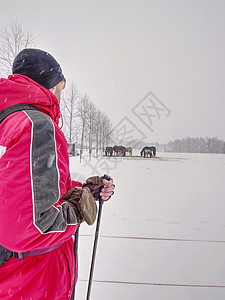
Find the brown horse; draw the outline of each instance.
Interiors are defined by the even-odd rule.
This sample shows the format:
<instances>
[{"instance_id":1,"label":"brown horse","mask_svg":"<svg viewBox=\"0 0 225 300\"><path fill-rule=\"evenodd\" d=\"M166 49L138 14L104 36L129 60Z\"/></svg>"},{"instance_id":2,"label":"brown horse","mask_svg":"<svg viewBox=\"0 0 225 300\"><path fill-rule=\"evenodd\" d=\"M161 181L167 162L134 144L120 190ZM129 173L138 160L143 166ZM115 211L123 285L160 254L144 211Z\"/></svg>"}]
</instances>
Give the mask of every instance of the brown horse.
<instances>
[{"instance_id":1,"label":"brown horse","mask_svg":"<svg viewBox=\"0 0 225 300\"><path fill-rule=\"evenodd\" d=\"M132 156L132 148L130 147L126 147L126 155L128 152L129 156Z\"/></svg>"}]
</instances>

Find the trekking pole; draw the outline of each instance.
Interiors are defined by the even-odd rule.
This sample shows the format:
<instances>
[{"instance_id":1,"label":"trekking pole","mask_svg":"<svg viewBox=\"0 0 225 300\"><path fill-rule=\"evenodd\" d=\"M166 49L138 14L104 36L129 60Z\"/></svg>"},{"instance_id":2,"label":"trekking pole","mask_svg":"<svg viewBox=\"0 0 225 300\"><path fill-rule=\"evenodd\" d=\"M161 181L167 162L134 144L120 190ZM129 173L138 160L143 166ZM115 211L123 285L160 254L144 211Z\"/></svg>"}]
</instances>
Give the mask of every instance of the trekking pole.
<instances>
[{"instance_id":1,"label":"trekking pole","mask_svg":"<svg viewBox=\"0 0 225 300\"><path fill-rule=\"evenodd\" d=\"M76 283L77 271L77 261L78 247L79 231L80 224L78 224L77 229L75 234L74 247L74 253L75 265L74 276L74 280L73 291L71 296L71 300L74 300L75 298Z\"/></svg>"},{"instance_id":2,"label":"trekking pole","mask_svg":"<svg viewBox=\"0 0 225 300\"><path fill-rule=\"evenodd\" d=\"M98 238L99 234L100 223L102 211L102 208L104 201L100 196L99 201L99 206L97 222L96 227L94 243L92 257L90 272L88 286L87 295L86 300L89 300L90 298L91 289L93 276L94 267L96 254ZM105 174L103 177L103 179L107 179L108 181L112 178L111 177Z\"/></svg>"}]
</instances>

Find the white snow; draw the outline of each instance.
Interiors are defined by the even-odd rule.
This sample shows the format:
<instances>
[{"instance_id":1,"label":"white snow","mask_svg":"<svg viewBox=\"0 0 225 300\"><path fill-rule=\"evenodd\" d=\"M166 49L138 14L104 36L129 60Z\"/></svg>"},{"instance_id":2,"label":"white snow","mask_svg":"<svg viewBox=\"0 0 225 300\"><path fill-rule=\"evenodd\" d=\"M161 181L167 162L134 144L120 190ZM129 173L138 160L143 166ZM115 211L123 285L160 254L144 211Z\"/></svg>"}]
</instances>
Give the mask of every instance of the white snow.
<instances>
[{"instance_id":1,"label":"white snow","mask_svg":"<svg viewBox=\"0 0 225 300\"><path fill-rule=\"evenodd\" d=\"M84 159L81 164L79 157L70 157L72 179L82 180L90 175L109 173L114 179L116 186L115 195L108 202L104 203L103 208L91 295L91 300L112 300L117 299L126 300L147 299L162 300L183 300L194 299L198 300L225 299L225 220L224 215L225 203L224 199L225 189L225 155L215 154L203 154L159 153L156 158L113 158L115 157ZM79 278L76 290L76 299L86 299L86 295L96 222L91 228L85 224L81 224L79 242Z\"/></svg>"}]
</instances>

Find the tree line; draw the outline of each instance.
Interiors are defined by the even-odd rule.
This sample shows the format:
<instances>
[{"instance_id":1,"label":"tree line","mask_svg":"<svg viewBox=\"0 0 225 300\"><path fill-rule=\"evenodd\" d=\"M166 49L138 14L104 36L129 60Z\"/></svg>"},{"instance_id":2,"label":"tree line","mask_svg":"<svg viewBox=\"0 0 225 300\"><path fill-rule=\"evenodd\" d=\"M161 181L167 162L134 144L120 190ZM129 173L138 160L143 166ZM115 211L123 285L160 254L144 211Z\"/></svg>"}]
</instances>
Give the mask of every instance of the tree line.
<instances>
[{"instance_id":1,"label":"tree line","mask_svg":"<svg viewBox=\"0 0 225 300\"><path fill-rule=\"evenodd\" d=\"M63 131L66 137L69 144L74 143L76 144L76 148L82 151L87 148L90 154L94 150L98 153L102 152L111 139L112 131L112 123L109 117L103 112L92 102L87 94L83 94L79 92L75 84L72 82L71 84L62 96L61 104L61 108L63 120Z\"/></svg>"},{"instance_id":2,"label":"tree line","mask_svg":"<svg viewBox=\"0 0 225 300\"><path fill-rule=\"evenodd\" d=\"M156 147L158 151L162 152L171 152L180 153L178 152L187 153L218 153L225 154L225 141L216 137L198 137L194 138L190 137L185 137L187 138L177 139L164 144L157 143L150 143L150 145L154 145ZM143 143L143 141L140 146L144 146L147 142Z\"/></svg>"},{"instance_id":3,"label":"tree line","mask_svg":"<svg viewBox=\"0 0 225 300\"><path fill-rule=\"evenodd\" d=\"M168 144L164 145L164 151L171 152L176 152L195 153L225 153L225 141L220 139L217 137L211 137L213 138L208 137L202 138L204 137L196 138L187 137L182 139L177 139L173 141L170 141Z\"/></svg>"}]
</instances>

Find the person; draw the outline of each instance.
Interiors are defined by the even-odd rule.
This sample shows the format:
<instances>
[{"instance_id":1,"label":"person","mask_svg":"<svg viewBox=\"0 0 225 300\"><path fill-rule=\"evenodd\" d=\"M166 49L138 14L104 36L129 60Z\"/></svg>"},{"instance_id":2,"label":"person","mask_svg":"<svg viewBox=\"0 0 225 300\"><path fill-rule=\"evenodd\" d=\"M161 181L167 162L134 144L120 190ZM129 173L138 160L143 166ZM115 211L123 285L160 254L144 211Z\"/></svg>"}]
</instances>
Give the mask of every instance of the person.
<instances>
[{"instance_id":1,"label":"person","mask_svg":"<svg viewBox=\"0 0 225 300\"><path fill-rule=\"evenodd\" d=\"M61 90L65 87L66 81L59 64L52 55L42 50L36 49L24 49L16 57L13 64L13 74L6 79L0 78L0 114L6 114L0 125L0 255L0 300L12 299L41 300L45 299L56 300L70 299L73 290L74 274L74 241L73 237L78 225L84 221L90 225L94 223L97 211L96 200L100 197L104 200L108 200L114 192L113 180L108 180L98 176L92 176L83 184L79 182L71 181L69 169L69 158L67 142L59 126ZM7 110L21 105L21 109L8 114Z\"/></svg>"}]
</instances>

